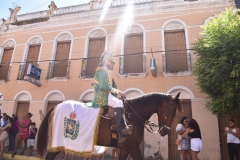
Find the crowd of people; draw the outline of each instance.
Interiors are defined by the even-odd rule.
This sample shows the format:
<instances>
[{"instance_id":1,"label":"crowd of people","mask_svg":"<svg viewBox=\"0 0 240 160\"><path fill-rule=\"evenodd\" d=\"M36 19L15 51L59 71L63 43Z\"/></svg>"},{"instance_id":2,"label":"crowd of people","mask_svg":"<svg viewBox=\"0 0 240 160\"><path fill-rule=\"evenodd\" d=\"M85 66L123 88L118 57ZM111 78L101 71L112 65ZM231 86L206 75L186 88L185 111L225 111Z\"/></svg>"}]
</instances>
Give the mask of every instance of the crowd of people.
<instances>
[{"instance_id":1,"label":"crowd of people","mask_svg":"<svg viewBox=\"0 0 240 160\"><path fill-rule=\"evenodd\" d=\"M191 160L191 156L193 160L198 160L198 153L203 150L202 149L202 140L200 128L196 120L194 119L189 120L187 117L182 117L180 123L176 126L176 130L178 137L176 141L177 146L179 151L180 151L180 160L184 160L185 156L187 160ZM240 129L235 127L235 122L233 119L229 119L228 123L228 127L226 127L225 126L223 135L226 136L227 146L230 160L234 160L234 156L236 160L240 160L239 152L240 150Z\"/></svg>"},{"instance_id":2,"label":"crowd of people","mask_svg":"<svg viewBox=\"0 0 240 160\"><path fill-rule=\"evenodd\" d=\"M192 158L192 160L198 160L198 154L201 150L202 152L202 141L201 132L198 124L196 120L194 119L189 120L187 117L183 117L178 125L177 124L176 131L178 135L178 138L176 142L177 146L178 144L178 149L180 152L180 160L184 160L184 157L186 154L187 160L191 160L191 156Z\"/></svg>"},{"instance_id":3,"label":"crowd of people","mask_svg":"<svg viewBox=\"0 0 240 160\"><path fill-rule=\"evenodd\" d=\"M31 113L27 113L24 117L22 122L20 123L16 114L12 114L12 116L10 116L5 113L1 113L1 110L0 113L0 160L3 158L3 154L5 146L5 142L9 139L9 144L6 153L11 153L13 158L19 148L22 141L24 142L24 145L21 152L20 151L20 155L23 155L25 150L26 150L27 146L29 147L29 155L32 155L34 149L35 143L35 139L37 132L36 123L31 121L32 114ZM15 140L17 137L17 143L15 147Z\"/></svg>"}]
</instances>

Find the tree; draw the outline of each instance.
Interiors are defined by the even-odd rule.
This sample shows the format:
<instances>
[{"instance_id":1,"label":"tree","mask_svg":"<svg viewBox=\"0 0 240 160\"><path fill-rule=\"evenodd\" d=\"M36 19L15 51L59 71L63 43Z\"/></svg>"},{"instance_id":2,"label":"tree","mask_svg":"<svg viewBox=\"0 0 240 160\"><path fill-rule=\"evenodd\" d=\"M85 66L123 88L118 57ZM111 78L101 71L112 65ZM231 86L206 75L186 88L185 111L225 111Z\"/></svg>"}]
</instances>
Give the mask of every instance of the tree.
<instances>
[{"instance_id":1,"label":"tree","mask_svg":"<svg viewBox=\"0 0 240 160\"><path fill-rule=\"evenodd\" d=\"M206 105L208 110L217 115L226 114L232 114L240 109L240 16L238 15L236 10L226 9L226 11L215 17L209 20L208 23L203 26L202 38L197 39L194 43L194 48L197 59L194 65L194 75L197 76L198 85L203 93L207 94L211 100Z\"/></svg>"}]
</instances>

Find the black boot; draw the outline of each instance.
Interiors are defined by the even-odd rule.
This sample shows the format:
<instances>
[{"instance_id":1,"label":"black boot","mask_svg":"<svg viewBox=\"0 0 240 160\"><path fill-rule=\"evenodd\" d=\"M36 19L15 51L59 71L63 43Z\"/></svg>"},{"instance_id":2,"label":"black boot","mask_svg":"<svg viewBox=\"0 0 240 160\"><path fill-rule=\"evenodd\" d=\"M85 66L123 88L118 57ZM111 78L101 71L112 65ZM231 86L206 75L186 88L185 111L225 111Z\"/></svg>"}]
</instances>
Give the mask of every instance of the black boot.
<instances>
[{"instance_id":1,"label":"black boot","mask_svg":"<svg viewBox=\"0 0 240 160\"><path fill-rule=\"evenodd\" d=\"M128 129L127 127L123 129L122 128L122 108L120 107L116 108L114 108L114 122L116 126L117 133L119 138L118 138L120 143L123 143L125 140L127 135L130 134L131 134L133 126L132 128L132 125L128 125Z\"/></svg>"}]
</instances>

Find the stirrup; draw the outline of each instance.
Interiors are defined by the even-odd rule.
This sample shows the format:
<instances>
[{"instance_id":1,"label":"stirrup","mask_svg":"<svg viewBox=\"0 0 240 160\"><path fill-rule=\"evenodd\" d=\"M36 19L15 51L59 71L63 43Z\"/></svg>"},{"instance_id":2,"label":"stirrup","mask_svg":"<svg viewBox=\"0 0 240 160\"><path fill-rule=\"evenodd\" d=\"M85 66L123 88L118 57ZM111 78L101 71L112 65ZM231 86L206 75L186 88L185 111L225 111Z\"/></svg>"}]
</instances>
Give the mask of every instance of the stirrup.
<instances>
[{"instance_id":1,"label":"stirrup","mask_svg":"<svg viewBox=\"0 0 240 160\"><path fill-rule=\"evenodd\" d=\"M123 137L124 136L132 134L132 132L133 126L131 125L129 125L123 129L122 132Z\"/></svg>"}]
</instances>

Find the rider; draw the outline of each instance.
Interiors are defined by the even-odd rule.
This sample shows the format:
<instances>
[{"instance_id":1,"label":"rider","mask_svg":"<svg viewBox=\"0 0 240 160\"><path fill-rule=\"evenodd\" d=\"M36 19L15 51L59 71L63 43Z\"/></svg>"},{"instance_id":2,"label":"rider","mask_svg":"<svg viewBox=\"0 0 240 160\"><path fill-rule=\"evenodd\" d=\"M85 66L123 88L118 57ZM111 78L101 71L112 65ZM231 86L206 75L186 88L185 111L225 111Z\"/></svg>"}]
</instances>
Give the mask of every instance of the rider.
<instances>
[{"instance_id":1,"label":"rider","mask_svg":"<svg viewBox=\"0 0 240 160\"><path fill-rule=\"evenodd\" d=\"M92 102L92 107L102 107L107 105L113 107L114 109L114 121L118 135L119 139L118 137L120 143L124 142L128 133L126 128L122 129L122 124L121 126L123 112L122 111L123 106L123 102L109 93L111 93L116 94L121 97L123 97L124 93L117 89L113 88L110 84L109 70L113 70L113 67L115 63L113 61L112 53L103 53L100 58L100 62L96 71L94 79L95 80L94 89L95 93L94 94L94 98ZM132 130L132 125L127 126L129 127L130 131Z\"/></svg>"}]
</instances>

